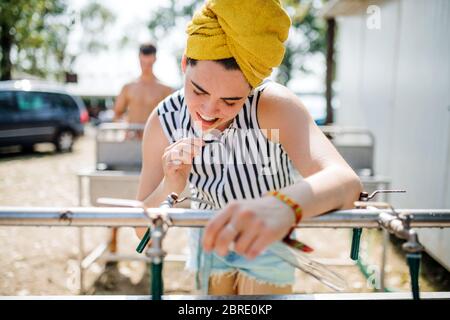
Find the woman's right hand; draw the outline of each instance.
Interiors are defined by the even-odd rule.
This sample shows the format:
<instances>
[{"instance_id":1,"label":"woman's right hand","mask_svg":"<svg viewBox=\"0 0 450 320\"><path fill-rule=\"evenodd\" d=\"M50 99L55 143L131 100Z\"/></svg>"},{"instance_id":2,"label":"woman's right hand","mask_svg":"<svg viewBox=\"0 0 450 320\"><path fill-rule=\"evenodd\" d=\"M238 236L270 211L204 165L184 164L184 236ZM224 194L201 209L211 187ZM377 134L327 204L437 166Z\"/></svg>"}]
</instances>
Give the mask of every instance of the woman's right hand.
<instances>
[{"instance_id":1,"label":"woman's right hand","mask_svg":"<svg viewBox=\"0 0 450 320\"><path fill-rule=\"evenodd\" d=\"M183 138L168 146L163 153L162 160L164 175L164 181L165 187L169 189L173 192L180 193L184 190L193 162L193 158L201 153L201 149L205 142L200 138Z\"/></svg>"}]
</instances>

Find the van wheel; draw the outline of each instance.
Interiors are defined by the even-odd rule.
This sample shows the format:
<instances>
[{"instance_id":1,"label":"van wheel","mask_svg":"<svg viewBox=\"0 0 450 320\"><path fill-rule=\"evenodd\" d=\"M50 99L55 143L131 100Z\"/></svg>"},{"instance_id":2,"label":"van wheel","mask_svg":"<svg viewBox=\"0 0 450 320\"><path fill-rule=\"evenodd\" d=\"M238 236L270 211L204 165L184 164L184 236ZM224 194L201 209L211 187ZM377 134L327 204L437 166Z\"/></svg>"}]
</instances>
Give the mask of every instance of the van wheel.
<instances>
[{"instance_id":1,"label":"van wheel","mask_svg":"<svg viewBox=\"0 0 450 320\"><path fill-rule=\"evenodd\" d=\"M72 132L67 130L68 131L62 131L57 135L55 143L56 148L58 152L68 152L72 151L72 147L74 142L74 136Z\"/></svg>"}]
</instances>

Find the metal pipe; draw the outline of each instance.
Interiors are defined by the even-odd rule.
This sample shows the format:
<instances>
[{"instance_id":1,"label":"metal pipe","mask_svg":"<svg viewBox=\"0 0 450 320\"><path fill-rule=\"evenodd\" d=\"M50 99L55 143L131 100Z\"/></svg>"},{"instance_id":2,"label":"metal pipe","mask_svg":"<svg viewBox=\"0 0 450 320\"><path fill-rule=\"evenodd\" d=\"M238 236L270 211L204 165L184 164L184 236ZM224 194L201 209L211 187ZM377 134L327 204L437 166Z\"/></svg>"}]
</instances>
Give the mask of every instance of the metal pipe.
<instances>
[{"instance_id":1,"label":"metal pipe","mask_svg":"<svg viewBox=\"0 0 450 320\"><path fill-rule=\"evenodd\" d=\"M99 126L99 130L144 130L145 126L144 124L134 123L103 123Z\"/></svg>"},{"instance_id":2,"label":"metal pipe","mask_svg":"<svg viewBox=\"0 0 450 320\"><path fill-rule=\"evenodd\" d=\"M187 301L200 300L262 300L350 300L403 300L411 298L411 293L407 292L381 293L360 292L356 293L326 293L304 294L276 295L243 295L239 296L231 295L227 296L181 295L163 295L162 300L183 300ZM80 296L58 295L36 295L34 296L1 296L0 300L151 300L153 296L145 295L86 295ZM423 292L421 296L425 299L450 299L450 292Z\"/></svg>"},{"instance_id":3,"label":"metal pipe","mask_svg":"<svg viewBox=\"0 0 450 320\"><path fill-rule=\"evenodd\" d=\"M0 207L0 226L75 226L132 227L150 226L150 222L141 208L82 207L59 208L55 207ZM352 209L335 211L316 217L303 219L297 228L352 228L356 227L369 228L379 228L379 214L388 210L370 209ZM208 221L215 213L211 210L197 210L177 208L163 210L156 208L146 209L149 215L166 212L172 221L174 226L185 227L204 227ZM450 209L396 209L400 213L407 213L413 215L410 226L415 228L450 227Z\"/></svg>"}]
</instances>

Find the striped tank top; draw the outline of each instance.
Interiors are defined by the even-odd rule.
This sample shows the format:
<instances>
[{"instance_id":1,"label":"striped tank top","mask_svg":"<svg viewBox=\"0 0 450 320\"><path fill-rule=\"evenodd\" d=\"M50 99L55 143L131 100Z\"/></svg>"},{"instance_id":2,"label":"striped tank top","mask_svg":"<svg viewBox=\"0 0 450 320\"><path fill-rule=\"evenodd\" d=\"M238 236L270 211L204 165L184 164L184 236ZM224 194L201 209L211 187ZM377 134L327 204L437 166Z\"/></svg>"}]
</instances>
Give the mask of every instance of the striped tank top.
<instances>
[{"instance_id":1,"label":"striped tank top","mask_svg":"<svg viewBox=\"0 0 450 320\"><path fill-rule=\"evenodd\" d=\"M257 198L272 190L277 190L288 186L294 183L293 165L282 145L266 138L259 126L257 115L258 101L267 83L255 89L245 102L243 107L228 128L219 134L213 136L211 141L207 135L207 141L200 154L193 159L193 163L189 178L191 192L194 197L214 203L214 208L204 203L193 203L194 208L205 209L214 209L223 208L230 200L239 199ZM192 122L184 97L184 90L180 89L169 96L159 104L157 111L163 130L169 142L173 143L182 138L199 136L197 131ZM277 137L277 131L272 131L272 137Z\"/></svg>"},{"instance_id":2,"label":"striped tank top","mask_svg":"<svg viewBox=\"0 0 450 320\"><path fill-rule=\"evenodd\" d=\"M257 117L258 102L264 89L270 82L266 82L259 87L255 88L247 98L242 108L228 128L221 132L217 131L212 140L207 140L199 155L194 158L189 178L189 188L193 197L207 201L208 203L191 202L191 209L220 209L233 199L242 199L257 198L272 190L277 190L294 184L295 170L291 161L281 144L267 139L259 125ZM182 138L200 136L191 119L184 97L184 87L169 96L158 105L157 112L164 133L171 144ZM191 257L198 255L197 249L201 234L191 229L190 245ZM188 269L198 270L198 263L189 258L188 263ZM271 131L272 137L277 136L277 132Z\"/></svg>"}]
</instances>

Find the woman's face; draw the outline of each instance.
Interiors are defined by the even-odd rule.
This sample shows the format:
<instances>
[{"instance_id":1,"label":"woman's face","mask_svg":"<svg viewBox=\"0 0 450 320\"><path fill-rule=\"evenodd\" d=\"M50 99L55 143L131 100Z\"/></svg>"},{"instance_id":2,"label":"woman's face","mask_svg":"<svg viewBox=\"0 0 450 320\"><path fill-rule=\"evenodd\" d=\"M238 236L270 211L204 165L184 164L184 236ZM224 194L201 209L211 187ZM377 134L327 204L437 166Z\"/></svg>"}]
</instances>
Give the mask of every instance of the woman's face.
<instances>
[{"instance_id":1,"label":"woman's face","mask_svg":"<svg viewBox=\"0 0 450 320\"><path fill-rule=\"evenodd\" d=\"M183 61L183 69L185 72L185 97L187 106L193 121L203 130L207 130L212 128L216 128L221 131L228 127L243 106L246 99L250 93L251 89L243 74L240 70L228 70L217 62L205 60L197 62L195 66L187 65Z\"/></svg>"}]
</instances>

